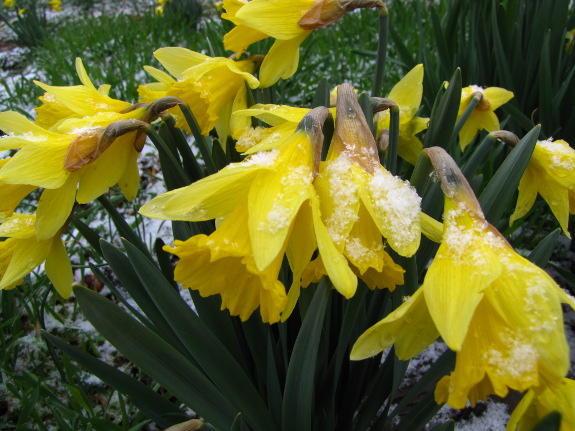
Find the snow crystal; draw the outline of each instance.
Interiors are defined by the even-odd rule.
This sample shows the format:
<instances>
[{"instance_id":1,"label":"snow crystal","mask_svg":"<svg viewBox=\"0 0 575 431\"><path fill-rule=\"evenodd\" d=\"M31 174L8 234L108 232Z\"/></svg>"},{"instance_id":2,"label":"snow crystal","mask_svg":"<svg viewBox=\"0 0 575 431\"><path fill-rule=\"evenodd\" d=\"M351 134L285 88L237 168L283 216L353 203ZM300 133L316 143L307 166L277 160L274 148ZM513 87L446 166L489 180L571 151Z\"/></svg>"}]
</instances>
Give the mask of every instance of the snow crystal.
<instances>
[{"instance_id":1,"label":"snow crystal","mask_svg":"<svg viewBox=\"0 0 575 431\"><path fill-rule=\"evenodd\" d=\"M275 150L265 151L259 152L252 155L245 160L239 163L235 163L228 165L227 169L232 169L240 167L260 166L261 167L270 167L274 165L276 161L277 156L279 155L279 151L274 149Z\"/></svg>"}]
</instances>

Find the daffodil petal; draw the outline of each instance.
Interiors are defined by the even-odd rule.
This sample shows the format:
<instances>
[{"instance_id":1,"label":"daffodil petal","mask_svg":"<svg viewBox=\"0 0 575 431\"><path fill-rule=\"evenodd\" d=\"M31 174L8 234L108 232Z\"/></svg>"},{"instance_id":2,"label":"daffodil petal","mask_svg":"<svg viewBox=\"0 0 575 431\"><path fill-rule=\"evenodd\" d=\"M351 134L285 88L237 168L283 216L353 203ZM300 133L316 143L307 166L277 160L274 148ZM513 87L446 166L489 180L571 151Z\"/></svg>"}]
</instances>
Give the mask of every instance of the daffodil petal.
<instances>
[{"instance_id":1,"label":"daffodil petal","mask_svg":"<svg viewBox=\"0 0 575 431\"><path fill-rule=\"evenodd\" d=\"M154 56L171 75L178 79L179 79L183 76L183 72L191 67L198 65L211 58L203 54L181 47L165 47L159 49L154 52Z\"/></svg>"},{"instance_id":2,"label":"daffodil petal","mask_svg":"<svg viewBox=\"0 0 575 431\"><path fill-rule=\"evenodd\" d=\"M0 112L0 130L1 130L10 136L0 139L0 150L16 148L16 146L12 146L7 144L12 135L16 135L14 137L18 137L17 135L26 135L20 139L25 139L30 142L41 142L56 138L61 138L59 134L51 132L35 124L20 114L12 111L7 111L3 112Z\"/></svg>"},{"instance_id":3,"label":"daffodil petal","mask_svg":"<svg viewBox=\"0 0 575 431\"><path fill-rule=\"evenodd\" d=\"M243 52L250 45L268 37L269 35L255 29L242 25L238 25L224 35L223 41L225 49L239 53Z\"/></svg>"},{"instance_id":4,"label":"daffodil petal","mask_svg":"<svg viewBox=\"0 0 575 431\"><path fill-rule=\"evenodd\" d=\"M517 220L525 215L532 208L537 196L537 183L532 171L528 166L520 181L518 188L519 191L516 206L514 212L511 216L509 222L511 225Z\"/></svg>"},{"instance_id":5,"label":"daffodil petal","mask_svg":"<svg viewBox=\"0 0 575 431\"><path fill-rule=\"evenodd\" d=\"M77 175L71 175L63 186L57 189L44 189L38 203L36 222L36 234L38 241L44 241L55 236L65 223L70 215L75 201L77 182Z\"/></svg>"},{"instance_id":6,"label":"daffodil petal","mask_svg":"<svg viewBox=\"0 0 575 431\"><path fill-rule=\"evenodd\" d=\"M199 221L217 218L230 214L238 203L244 198L257 172L250 166L243 167L239 164L232 164L215 174L207 177L188 186L165 193L156 197L140 208L139 213L147 217L168 220L176 220Z\"/></svg>"},{"instance_id":7,"label":"daffodil petal","mask_svg":"<svg viewBox=\"0 0 575 431\"><path fill-rule=\"evenodd\" d=\"M424 69L423 64L418 64L412 69L393 87L388 96L388 98L394 101L399 105L401 112L400 121L405 122L414 117L421 103L423 92L423 81Z\"/></svg>"},{"instance_id":8,"label":"daffodil petal","mask_svg":"<svg viewBox=\"0 0 575 431\"><path fill-rule=\"evenodd\" d=\"M59 294L65 299L69 298L72 292L72 285L74 281L72 266L66 249L61 239L59 238L54 238L48 254L46 258L45 267L46 274Z\"/></svg>"},{"instance_id":9,"label":"daffodil petal","mask_svg":"<svg viewBox=\"0 0 575 431\"><path fill-rule=\"evenodd\" d=\"M351 360L359 360L369 358L394 345L398 357L404 361L416 355L436 340L439 334L427 310L422 289L420 289L410 297L399 307L379 322L364 332L354 344L350 356Z\"/></svg>"},{"instance_id":10,"label":"daffodil petal","mask_svg":"<svg viewBox=\"0 0 575 431\"><path fill-rule=\"evenodd\" d=\"M549 206L554 215L558 221L564 233L570 238L568 227L569 215L569 197L567 189L559 187L555 184L544 181L538 181L538 191Z\"/></svg>"},{"instance_id":11,"label":"daffodil petal","mask_svg":"<svg viewBox=\"0 0 575 431\"><path fill-rule=\"evenodd\" d=\"M483 90L483 91L489 102L491 106L491 110L493 111L497 109L501 106L506 103L514 97L513 92L507 90L502 88L496 87L490 87Z\"/></svg>"},{"instance_id":12,"label":"daffodil petal","mask_svg":"<svg viewBox=\"0 0 575 431\"><path fill-rule=\"evenodd\" d=\"M19 239L15 247L12 258L0 282L0 289L4 289L12 285L27 275L44 261L49 252L52 241L44 241L39 243L34 237L29 238Z\"/></svg>"},{"instance_id":13,"label":"daffodil petal","mask_svg":"<svg viewBox=\"0 0 575 431\"><path fill-rule=\"evenodd\" d=\"M257 30L277 39L287 40L295 38L305 31L298 25L298 21L303 17L302 11L306 11L310 9L315 0L292 0L288 2L272 2L265 0L252 0L244 5L236 12L235 17L239 23Z\"/></svg>"},{"instance_id":14,"label":"daffodil petal","mask_svg":"<svg viewBox=\"0 0 575 431\"><path fill-rule=\"evenodd\" d=\"M150 66L144 65L144 69L146 72L160 83L164 84L168 84L176 82L176 80L168 74L165 72L156 68Z\"/></svg>"},{"instance_id":15,"label":"daffodil petal","mask_svg":"<svg viewBox=\"0 0 575 431\"><path fill-rule=\"evenodd\" d=\"M281 79L286 79L290 77L296 72L299 61L299 48L304 39L311 33L307 31L297 37L287 40L276 40L274 44L267 54L261 66L259 75L260 79L260 87L265 88L274 84Z\"/></svg>"},{"instance_id":16,"label":"daffodil petal","mask_svg":"<svg viewBox=\"0 0 575 431\"><path fill-rule=\"evenodd\" d=\"M118 181L119 186L126 199L131 202L136 196L139 188L140 175L138 166L137 161L139 154L136 150L132 150L129 154L125 169L122 175Z\"/></svg>"}]
</instances>

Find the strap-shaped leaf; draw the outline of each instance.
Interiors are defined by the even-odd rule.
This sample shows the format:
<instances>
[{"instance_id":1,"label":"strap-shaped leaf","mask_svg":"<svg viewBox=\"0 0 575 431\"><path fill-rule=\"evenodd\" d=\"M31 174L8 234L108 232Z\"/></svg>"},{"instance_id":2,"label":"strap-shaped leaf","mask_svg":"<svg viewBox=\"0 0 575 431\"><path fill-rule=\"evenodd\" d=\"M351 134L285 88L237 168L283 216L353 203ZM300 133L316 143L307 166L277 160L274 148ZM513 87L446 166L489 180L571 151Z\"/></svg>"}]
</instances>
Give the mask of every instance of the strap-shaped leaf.
<instances>
[{"instance_id":1,"label":"strap-shaped leaf","mask_svg":"<svg viewBox=\"0 0 575 431\"><path fill-rule=\"evenodd\" d=\"M176 337L197 362L201 368L227 398L242 414L243 419L255 430L271 431L277 428L263 400L242 368L227 349L204 324L185 302L156 266L151 262L133 245L124 240L124 246L128 254L129 259L141 283Z\"/></svg>"},{"instance_id":2,"label":"strap-shaped leaf","mask_svg":"<svg viewBox=\"0 0 575 431\"><path fill-rule=\"evenodd\" d=\"M330 85L326 77L322 77L318 84L312 103L311 107L313 108L321 106L328 107L329 109L330 103Z\"/></svg>"},{"instance_id":3,"label":"strap-shaped leaf","mask_svg":"<svg viewBox=\"0 0 575 431\"><path fill-rule=\"evenodd\" d=\"M82 235L86 240L94 249L99 255L103 255L102 254L99 241L101 239L99 235L92 229L78 218L74 216L71 221L73 225Z\"/></svg>"},{"instance_id":4,"label":"strap-shaped leaf","mask_svg":"<svg viewBox=\"0 0 575 431\"><path fill-rule=\"evenodd\" d=\"M516 191L522 176L528 164L536 144L541 126L537 126L528 133L521 140L510 153L493 176L483 191L479 199L482 208L486 218L491 224L496 225L509 205Z\"/></svg>"},{"instance_id":5,"label":"strap-shaped leaf","mask_svg":"<svg viewBox=\"0 0 575 431\"><path fill-rule=\"evenodd\" d=\"M89 354L70 345L57 337L43 331L42 334L46 341L59 349L90 372L120 392L130 397L130 402L134 404L142 413L154 421L155 423L164 428L184 421L188 418L178 407L142 383Z\"/></svg>"},{"instance_id":6,"label":"strap-shaped leaf","mask_svg":"<svg viewBox=\"0 0 575 431\"><path fill-rule=\"evenodd\" d=\"M426 133L424 141L424 147L438 146L445 148L448 144L454 128L460 102L462 85L461 78L461 73L460 69L456 69L445 92L439 92L438 97L441 97L436 102L430 118L429 127Z\"/></svg>"},{"instance_id":7,"label":"strap-shaped leaf","mask_svg":"<svg viewBox=\"0 0 575 431\"><path fill-rule=\"evenodd\" d=\"M87 318L105 338L146 373L156 380L181 401L203 417L217 428L225 430L231 427L237 411L206 376L189 361L159 336L142 325L113 303L96 293L85 288L75 286L74 292L82 310Z\"/></svg>"},{"instance_id":8,"label":"strap-shaped leaf","mask_svg":"<svg viewBox=\"0 0 575 431\"><path fill-rule=\"evenodd\" d=\"M560 412L554 411L547 415L540 421L537 424L532 431L559 431L561 427L562 416Z\"/></svg>"},{"instance_id":9,"label":"strap-shaped leaf","mask_svg":"<svg viewBox=\"0 0 575 431\"><path fill-rule=\"evenodd\" d=\"M529 260L541 268L545 268L554 250L561 233L561 229L557 228L546 236L531 252L528 257Z\"/></svg>"},{"instance_id":10,"label":"strap-shaped leaf","mask_svg":"<svg viewBox=\"0 0 575 431\"><path fill-rule=\"evenodd\" d=\"M301 431L311 431L314 403L314 381L316 370L316 363L325 313L330 294L330 290L325 280L318 285L312 301L303 321L292 352L288 367L285 386L282 410L282 431L296 430Z\"/></svg>"}]
</instances>

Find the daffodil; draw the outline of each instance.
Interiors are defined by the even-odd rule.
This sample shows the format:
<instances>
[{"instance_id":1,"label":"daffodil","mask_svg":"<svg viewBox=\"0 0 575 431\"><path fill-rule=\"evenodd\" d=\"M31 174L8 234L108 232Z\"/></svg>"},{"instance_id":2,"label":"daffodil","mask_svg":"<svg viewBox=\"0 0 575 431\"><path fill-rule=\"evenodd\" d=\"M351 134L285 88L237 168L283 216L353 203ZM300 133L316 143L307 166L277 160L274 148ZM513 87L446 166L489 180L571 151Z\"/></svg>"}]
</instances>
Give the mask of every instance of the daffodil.
<instances>
[{"instance_id":1,"label":"daffodil","mask_svg":"<svg viewBox=\"0 0 575 431\"><path fill-rule=\"evenodd\" d=\"M566 378L561 380L560 384L544 388L542 392L538 393L533 390L528 391L512 413L507 425L507 431L532 431L537 423L551 412L556 411L561 414L561 424L559 431L575 431L575 381Z\"/></svg>"},{"instance_id":2,"label":"daffodil","mask_svg":"<svg viewBox=\"0 0 575 431\"><path fill-rule=\"evenodd\" d=\"M67 119L74 118L78 119L100 115L107 112L114 113L123 113L133 108L130 103L109 97L110 85L104 84L96 88L89 77L80 58L76 58L75 64L77 73L82 84L74 86L51 86L34 80L35 84L42 88L46 92L38 98L43 104L35 109L37 114L35 122L39 126L56 132L59 126Z\"/></svg>"},{"instance_id":3,"label":"daffodil","mask_svg":"<svg viewBox=\"0 0 575 431\"><path fill-rule=\"evenodd\" d=\"M461 100L458 113L458 119L463 115L473 98L477 96L480 100L459 132L460 147L463 150L471 143L478 132L484 129L491 132L500 129L499 121L494 111L514 97L513 93L502 88L496 87L483 88L479 86L473 85L462 89Z\"/></svg>"},{"instance_id":4,"label":"daffodil","mask_svg":"<svg viewBox=\"0 0 575 431\"><path fill-rule=\"evenodd\" d=\"M238 110L233 113L231 122L233 127L232 136L237 139L236 146L236 150L249 154L259 151L273 149L282 142L282 137L293 133L304 116L309 113L310 109L293 107L286 105L256 104L247 109ZM250 117L255 117L272 127L262 127L260 126L252 128Z\"/></svg>"},{"instance_id":5,"label":"daffodil","mask_svg":"<svg viewBox=\"0 0 575 431\"><path fill-rule=\"evenodd\" d=\"M426 129L429 119L415 116L421 104L423 89L423 81L424 69L422 64L419 64L404 76L392 89L387 98L396 103L400 110L399 125L399 140L398 155L410 163L415 165L423 147L422 143L416 134ZM379 140L388 135L390 124L390 114L389 109L376 114L375 120L377 124L377 136Z\"/></svg>"},{"instance_id":6,"label":"daffodil","mask_svg":"<svg viewBox=\"0 0 575 431\"><path fill-rule=\"evenodd\" d=\"M559 223L564 233L569 237L568 226L569 214L575 214L575 151L563 140L550 141L538 141L527 167L519 183L519 195L515 210L510 219L510 226L516 220L524 216L532 208L538 192L548 204Z\"/></svg>"},{"instance_id":7,"label":"daffodil","mask_svg":"<svg viewBox=\"0 0 575 431\"><path fill-rule=\"evenodd\" d=\"M371 288L384 287L394 290L397 284L403 284L403 269L395 263L385 250L382 235L388 245L400 254L406 256L412 256L418 248L421 234L420 219L420 197L408 183L392 175L380 165L375 142L351 85L345 84L338 86L335 131L326 160L320 164L320 173L315 182L320 199L322 217L332 240L346 257L353 269ZM310 279L314 282L323 271L320 266L313 268L314 274Z\"/></svg>"},{"instance_id":8,"label":"daffodil","mask_svg":"<svg viewBox=\"0 0 575 431\"><path fill-rule=\"evenodd\" d=\"M14 7L15 3L15 0L3 0L3 4L7 7L9 8Z\"/></svg>"},{"instance_id":9,"label":"daffodil","mask_svg":"<svg viewBox=\"0 0 575 431\"><path fill-rule=\"evenodd\" d=\"M440 148L426 149L441 180L445 196L444 227L443 240L419 290L398 308L363 334L356 343L351 354L352 359L361 359L374 355L393 344L400 359L412 358L440 335L449 348L457 352L455 370L438 383L435 393L436 402L446 402L454 408L464 408L468 399L472 405L491 394L505 397L510 389L521 391L559 383L569 370L569 350L564 332L561 303L575 307L575 299L566 294L547 273L516 253L496 229L487 223L472 190L451 158Z\"/></svg>"},{"instance_id":10,"label":"daffodil","mask_svg":"<svg viewBox=\"0 0 575 431\"><path fill-rule=\"evenodd\" d=\"M227 128L233 111L247 108L247 95L245 82L252 88L259 87L259 81L252 75L259 60L257 58L240 61L219 57L214 58L183 48L172 47L159 49L153 54L171 75L152 67L146 66L145 70L159 82L141 85L138 90L142 102L152 102L162 97L175 96L185 101L190 107L198 123L203 134L206 135L215 127ZM180 115L177 120L177 126L189 132L190 130L184 118ZM220 136L220 140L224 140L226 136Z\"/></svg>"},{"instance_id":11,"label":"daffodil","mask_svg":"<svg viewBox=\"0 0 575 431\"><path fill-rule=\"evenodd\" d=\"M5 218L11 215L13 211L18 205L23 198L38 187L34 186L17 184L10 184L0 183L0 223ZM10 159L9 157L4 159L0 159L0 170Z\"/></svg>"},{"instance_id":12,"label":"daffodil","mask_svg":"<svg viewBox=\"0 0 575 431\"><path fill-rule=\"evenodd\" d=\"M347 12L360 8L376 7L383 8L383 2L375 0L255 0L250 1L236 0L224 0L223 5L225 12L221 17L232 22L237 26L224 36L224 44L225 48L240 54L251 44L269 37L274 37L275 41L260 68L260 76L261 87L269 87L281 79L286 79L292 76L297 69L299 61L299 47L314 29L324 27L336 21Z\"/></svg>"},{"instance_id":13,"label":"daffodil","mask_svg":"<svg viewBox=\"0 0 575 431\"><path fill-rule=\"evenodd\" d=\"M68 133L51 132L31 122L18 113L8 111L0 114L0 128L10 135L0 139L0 150L21 149L0 168L0 183L16 185L26 185L44 188L38 204L36 224L36 233L40 241L53 237L62 226L71 212L74 202L86 203L95 199L107 191L111 187L118 184L128 199L132 199L137 192L139 181L137 159L140 149L135 146L138 130L144 128L147 124L129 117L135 113L108 115L91 117L93 122L91 126L75 130L72 119L67 121ZM80 119L80 123L85 124L86 119Z\"/></svg>"},{"instance_id":14,"label":"daffodil","mask_svg":"<svg viewBox=\"0 0 575 431\"><path fill-rule=\"evenodd\" d=\"M20 284L23 278L41 264L45 262L45 270L46 274L60 295L65 298L69 297L72 290L73 276L71 264L64 246L59 234L41 241L35 236L35 216L28 214L15 214L0 224L0 237L6 237L0 244L0 289L10 289Z\"/></svg>"},{"instance_id":15,"label":"daffodil","mask_svg":"<svg viewBox=\"0 0 575 431\"><path fill-rule=\"evenodd\" d=\"M61 7L61 0L50 0L48 3L48 4L54 11L59 12L62 10Z\"/></svg>"},{"instance_id":16,"label":"daffodil","mask_svg":"<svg viewBox=\"0 0 575 431\"><path fill-rule=\"evenodd\" d=\"M246 277L277 277L278 267L285 252L294 274L294 284L299 284L299 277L310 260L316 248L323 257L328 274L337 290L349 299L354 293L358 282L342 255L333 244L321 220L318 198L312 183L317 171L323 138L321 126L329 112L326 108L316 108L306 115L294 133L287 136L274 149L256 152L239 163L232 163L217 173L184 188L171 191L155 198L140 209L140 213L151 218L193 221L216 219L224 217L226 229L243 229L248 231L250 248L247 240L243 240L241 264L247 269ZM217 234L225 225L221 225L216 232L218 241L211 241L204 238L197 240L191 239L195 251L201 249L203 254L208 246L212 251L228 249L227 242L232 248L236 234L231 235ZM239 295L241 290L222 282L216 289L225 289L233 295ZM276 320L283 308L283 304L272 313L262 312L262 316L276 316L270 322ZM201 283L198 289L209 289L208 283ZM238 286L248 282L243 278L237 280ZM256 297L260 294L250 293Z\"/></svg>"}]
</instances>

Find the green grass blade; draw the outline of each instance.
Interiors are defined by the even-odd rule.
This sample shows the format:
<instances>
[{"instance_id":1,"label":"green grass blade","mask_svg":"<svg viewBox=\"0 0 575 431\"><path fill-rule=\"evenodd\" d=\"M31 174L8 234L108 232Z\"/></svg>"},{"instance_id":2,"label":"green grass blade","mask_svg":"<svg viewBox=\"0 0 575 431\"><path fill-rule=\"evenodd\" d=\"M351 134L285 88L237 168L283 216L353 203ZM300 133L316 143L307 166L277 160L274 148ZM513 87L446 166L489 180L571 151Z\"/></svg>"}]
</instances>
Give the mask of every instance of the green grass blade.
<instances>
[{"instance_id":1,"label":"green grass blade","mask_svg":"<svg viewBox=\"0 0 575 431\"><path fill-rule=\"evenodd\" d=\"M182 402L204 417L217 428L229 429L234 421L237 411L206 376L162 338L139 323L110 301L90 290L77 286L74 292L82 310L87 318L103 336L146 373L155 379Z\"/></svg>"},{"instance_id":2,"label":"green grass blade","mask_svg":"<svg viewBox=\"0 0 575 431\"><path fill-rule=\"evenodd\" d=\"M59 349L90 372L120 392L130 397L130 402L135 404L138 408L144 414L160 426L164 428L186 420L187 416L175 405L137 380L131 377L89 354L79 349L73 347L62 340L46 332L41 332L46 341Z\"/></svg>"}]
</instances>

